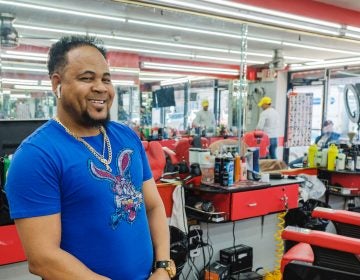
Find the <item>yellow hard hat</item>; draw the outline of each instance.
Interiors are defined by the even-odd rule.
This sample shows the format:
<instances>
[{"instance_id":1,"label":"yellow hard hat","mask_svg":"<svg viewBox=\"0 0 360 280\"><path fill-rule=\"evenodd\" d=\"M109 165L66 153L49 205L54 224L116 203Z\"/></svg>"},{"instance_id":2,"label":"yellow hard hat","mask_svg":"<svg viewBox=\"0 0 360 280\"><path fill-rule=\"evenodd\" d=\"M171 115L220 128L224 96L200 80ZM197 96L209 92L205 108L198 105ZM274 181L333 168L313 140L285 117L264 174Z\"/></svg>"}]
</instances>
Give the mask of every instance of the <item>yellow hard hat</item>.
<instances>
[{"instance_id":1,"label":"yellow hard hat","mask_svg":"<svg viewBox=\"0 0 360 280\"><path fill-rule=\"evenodd\" d=\"M203 100L201 104L202 104L203 107L208 106L209 106L209 101L207 100Z\"/></svg>"},{"instance_id":2,"label":"yellow hard hat","mask_svg":"<svg viewBox=\"0 0 360 280\"><path fill-rule=\"evenodd\" d=\"M263 106L265 104L270 104L272 103L272 99L269 97L266 96L262 98L258 104L259 107Z\"/></svg>"}]
</instances>

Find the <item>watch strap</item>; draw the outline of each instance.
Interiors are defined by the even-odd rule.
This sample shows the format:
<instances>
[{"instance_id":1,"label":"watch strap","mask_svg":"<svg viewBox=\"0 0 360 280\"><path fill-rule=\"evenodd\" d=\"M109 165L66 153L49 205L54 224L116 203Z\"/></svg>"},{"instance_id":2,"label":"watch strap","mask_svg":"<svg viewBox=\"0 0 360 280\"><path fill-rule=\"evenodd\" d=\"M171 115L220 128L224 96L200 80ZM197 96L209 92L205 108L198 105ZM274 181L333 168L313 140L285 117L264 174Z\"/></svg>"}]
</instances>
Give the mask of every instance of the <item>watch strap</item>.
<instances>
[{"instance_id":1,"label":"watch strap","mask_svg":"<svg viewBox=\"0 0 360 280\"><path fill-rule=\"evenodd\" d=\"M160 261L156 261L155 264L155 268L167 268L169 266L169 262L171 261L166 260L162 260Z\"/></svg>"}]
</instances>

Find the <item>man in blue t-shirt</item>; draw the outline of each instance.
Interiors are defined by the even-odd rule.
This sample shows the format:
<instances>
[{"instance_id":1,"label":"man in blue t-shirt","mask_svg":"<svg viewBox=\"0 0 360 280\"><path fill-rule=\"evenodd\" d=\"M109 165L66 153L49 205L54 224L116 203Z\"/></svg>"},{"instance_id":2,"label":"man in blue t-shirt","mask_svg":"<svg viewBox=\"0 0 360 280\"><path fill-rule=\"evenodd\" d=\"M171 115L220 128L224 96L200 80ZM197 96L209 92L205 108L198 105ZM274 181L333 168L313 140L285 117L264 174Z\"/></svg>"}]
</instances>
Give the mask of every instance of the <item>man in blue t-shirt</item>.
<instances>
[{"instance_id":1,"label":"man in blue t-shirt","mask_svg":"<svg viewBox=\"0 0 360 280\"><path fill-rule=\"evenodd\" d=\"M170 269L169 229L163 204L158 192L141 142L134 132L125 125L109 121L109 114L114 96L114 90L106 57L106 52L95 38L73 36L63 38L52 46L49 53L48 69L53 89L57 98L57 117L49 121L24 140L14 155L7 177L6 191L10 206L11 216L14 220L28 260L30 272L43 278L52 280L61 279L106 279L119 280L170 279ZM159 268L152 273L154 259Z\"/></svg>"}]
</instances>

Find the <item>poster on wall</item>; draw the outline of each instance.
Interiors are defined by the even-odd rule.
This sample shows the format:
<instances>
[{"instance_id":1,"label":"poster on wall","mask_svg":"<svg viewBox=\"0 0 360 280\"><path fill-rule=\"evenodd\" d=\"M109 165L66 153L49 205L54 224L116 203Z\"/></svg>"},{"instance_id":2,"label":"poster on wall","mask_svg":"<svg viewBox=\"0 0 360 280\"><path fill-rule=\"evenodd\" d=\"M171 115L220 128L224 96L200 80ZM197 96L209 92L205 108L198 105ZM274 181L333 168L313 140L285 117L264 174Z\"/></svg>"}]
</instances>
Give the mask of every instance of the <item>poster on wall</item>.
<instances>
[{"instance_id":1,"label":"poster on wall","mask_svg":"<svg viewBox=\"0 0 360 280\"><path fill-rule=\"evenodd\" d=\"M288 94L288 105L287 140L287 147L307 146L311 145L311 137L313 100L313 93L300 93L292 92Z\"/></svg>"}]
</instances>

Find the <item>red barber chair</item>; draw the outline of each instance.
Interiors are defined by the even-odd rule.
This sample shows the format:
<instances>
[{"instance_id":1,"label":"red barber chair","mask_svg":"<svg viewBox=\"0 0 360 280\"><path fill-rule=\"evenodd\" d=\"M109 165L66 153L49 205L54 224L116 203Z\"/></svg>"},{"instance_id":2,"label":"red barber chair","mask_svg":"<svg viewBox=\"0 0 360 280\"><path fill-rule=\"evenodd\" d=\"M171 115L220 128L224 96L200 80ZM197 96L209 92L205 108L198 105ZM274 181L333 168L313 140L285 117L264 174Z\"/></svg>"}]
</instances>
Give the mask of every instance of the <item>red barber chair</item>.
<instances>
[{"instance_id":1,"label":"red barber chair","mask_svg":"<svg viewBox=\"0 0 360 280\"><path fill-rule=\"evenodd\" d=\"M258 147L259 149L260 158L266 158L268 154L268 148L270 144L270 142L269 138L267 134L260 130L253 130L255 131L246 132L243 136L243 142L249 147Z\"/></svg>"},{"instance_id":2,"label":"red barber chair","mask_svg":"<svg viewBox=\"0 0 360 280\"><path fill-rule=\"evenodd\" d=\"M166 163L165 155L162 147L160 143L156 141L142 141L149 163L155 182L158 182L162 176L164 172L164 170Z\"/></svg>"},{"instance_id":3,"label":"red barber chair","mask_svg":"<svg viewBox=\"0 0 360 280\"><path fill-rule=\"evenodd\" d=\"M312 217L317 218L329 220L333 223L337 234L360 239L360 213L346 210L339 210L321 207L316 207L312 212Z\"/></svg>"},{"instance_id":4,"label":"red barber chair","mask_svg":"<svg viewBox=\"0 0 360 280\"><path fill-rule=\"evenodd\" d=\"M317 207L311 213L312 217L325 220L330 220L334 225L338 236L345 236L353 238L360 240L360 213L343 210L339 210L322 207ZM307 243L299 243L287 251L284 255L282 259L281 266L281 271L285 273L284 269L289 263L296 262L301 262L306 263L311 265L315 261L315 257L314 250L311 244ZM298 264L293 264L297 270L306 270L307 268L302 267ZM322 278L325 279L338 279L336 278ZM337 278L342 280L344 278ZM331 241L325 241L328 242L333 242Z\"/></svg>"},{"instance_id":5,"label":"red barber chair","mask_svg":"<svg viewBox=\"0 0 360 280\"><path fill-rule=\"evenodd\" d=\"M353 280L360 279L360 239L319 231L289 226L285 228L282 234L282 239L295 241L300 243L289 250L285 255L282 262L283 280Z\"/></svg>"},{"instance_id":6,"label":"red barber chair","mask_svg":"<svg viewBox=\"0 0 360 280\"><path fill-rule=\"evenodd\" d=\"M167 148L163 148L164 152L168 155L170 159L172 164L175 165L185 161L188 167L189 165L189 149L194 146L194 139L192 138L182 138L176 143L175 147L175 151L171 151L171 150ZM206 148L210 145L208 145L209 141L206 138L202 137L195 142L199 142L199 148Z\"/></svg>"}]
</instances>

